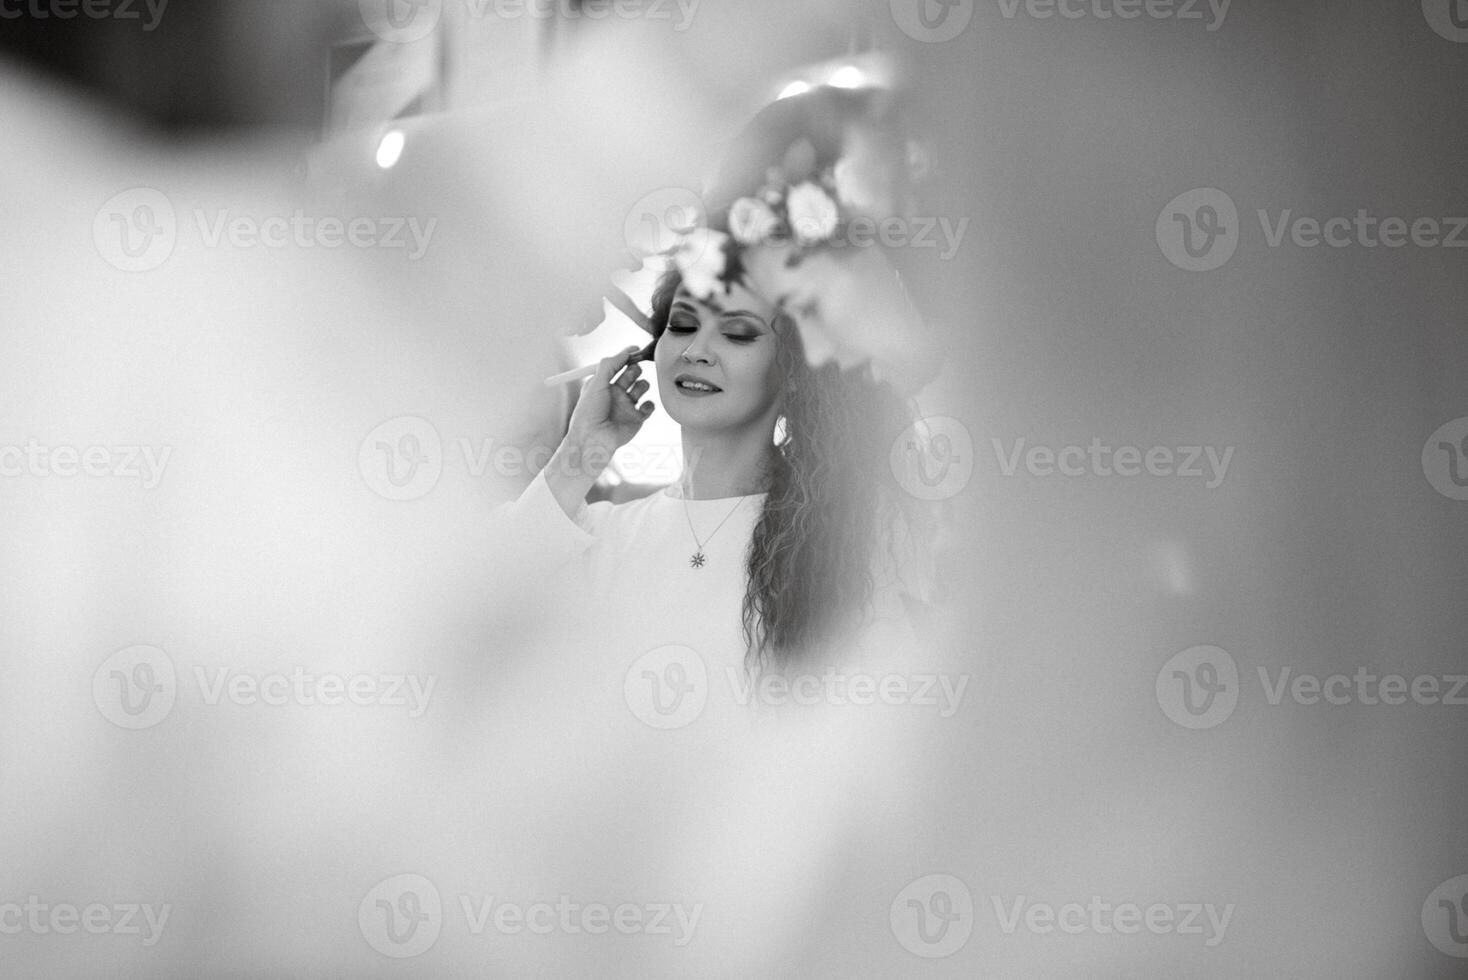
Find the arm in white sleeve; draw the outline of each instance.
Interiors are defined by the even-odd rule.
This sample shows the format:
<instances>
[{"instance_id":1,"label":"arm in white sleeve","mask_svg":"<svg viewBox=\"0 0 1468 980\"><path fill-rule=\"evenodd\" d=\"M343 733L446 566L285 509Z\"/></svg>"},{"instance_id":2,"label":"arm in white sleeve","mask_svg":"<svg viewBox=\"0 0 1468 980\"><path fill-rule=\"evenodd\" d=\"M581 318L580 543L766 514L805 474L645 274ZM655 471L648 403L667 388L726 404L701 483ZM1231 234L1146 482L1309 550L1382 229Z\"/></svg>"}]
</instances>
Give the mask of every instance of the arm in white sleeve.
<instances>
[{"instance_id":1,"label":"arm in white sleeve","mask_svg":"<svg viewBox=\"0 0 1468 980\"><path fill-rule=\"evenodd\" d=\"M613 504L604 501L591 504L580 501L574 517L568 516L550 489L542 469L516 500L499 505L489 515L492 543L490 560L517 584L540 582L560 569L568 562L584 554L597 540L596 532L601 520Z\"/></svg>"}]
</instances>

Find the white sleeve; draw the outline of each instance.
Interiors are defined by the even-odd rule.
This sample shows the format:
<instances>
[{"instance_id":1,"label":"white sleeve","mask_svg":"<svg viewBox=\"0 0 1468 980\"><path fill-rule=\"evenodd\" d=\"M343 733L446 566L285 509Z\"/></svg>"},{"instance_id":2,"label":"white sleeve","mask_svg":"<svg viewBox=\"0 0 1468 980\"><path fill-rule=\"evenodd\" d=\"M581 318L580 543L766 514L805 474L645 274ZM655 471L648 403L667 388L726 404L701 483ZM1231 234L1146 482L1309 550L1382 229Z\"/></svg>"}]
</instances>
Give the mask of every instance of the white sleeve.
<instances>
[{"instance_id":1,"label":"white sleeve","mask_svg":"<svg viewBox=\"0 0 1468 980\"><path fill-rule=\"evenodd\" d=\"M568 517L549 487L542 469L517 499L497 506L489 514L494 563L519 580L539 580L554 573L569 561L583 554L596 543L599 524L613 505L605 500L590 505L579 501L576 516Z\"/></svg>"}]
</instances>

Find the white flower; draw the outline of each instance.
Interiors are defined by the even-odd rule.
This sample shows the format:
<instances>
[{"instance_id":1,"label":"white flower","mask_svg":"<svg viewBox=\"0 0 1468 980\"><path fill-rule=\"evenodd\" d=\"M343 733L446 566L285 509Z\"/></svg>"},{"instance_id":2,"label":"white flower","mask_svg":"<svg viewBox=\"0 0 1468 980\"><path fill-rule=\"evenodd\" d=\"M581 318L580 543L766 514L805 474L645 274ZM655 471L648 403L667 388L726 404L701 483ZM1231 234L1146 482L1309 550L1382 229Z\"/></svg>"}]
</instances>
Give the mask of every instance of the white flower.
<instances>
[{"instance_id":1,"label":"white flower","mask_svg":"<svg viewBox=\"0 0 1468 980\"><path fill-rule=\"evenodd\" d=\"M800 244L809 244L827 239L834 231L839 219L839 211L836 204L818 184L806 181L790 189L786 201L786 209L792 231Z\"/></svg>"},{"instance_id":2,"label":"white flower","mask_svg":"<svg viewBox=\"0 0 1468 980\"><path fill-rule=\"evenodd\" d=\"M678 268L689 291L701 299L706 299L717 289L725 289L720 279L725 270L724 244L729 240L724 233L705 227L697 227L687 232L680 234L671 254L672 261Z\"/></svg>"},{"instance_id":3,"label":"white flower","mask_svg":"<svg viewBox=\"0 0 1468 980\"><path fill-rule=\"evenodd\" d=\"M883 212L887 197L884 174L868 160L847 155L838 161L833 170L837 196L841 204L854 211L873 216Z\"/></svg>"},{"instance_id":4,"label":"white flower","mask_svg":"<svg viewBox=\"0 0 1468 980\"><path fill-rule=\"evenodd\" d=\"M729 218L730 229L734 238L742 244L758 244L768 240L778 222L778 217L764 202L751 198L743 197L736 200L731 207Z\"/></svg>"}]
</instances>

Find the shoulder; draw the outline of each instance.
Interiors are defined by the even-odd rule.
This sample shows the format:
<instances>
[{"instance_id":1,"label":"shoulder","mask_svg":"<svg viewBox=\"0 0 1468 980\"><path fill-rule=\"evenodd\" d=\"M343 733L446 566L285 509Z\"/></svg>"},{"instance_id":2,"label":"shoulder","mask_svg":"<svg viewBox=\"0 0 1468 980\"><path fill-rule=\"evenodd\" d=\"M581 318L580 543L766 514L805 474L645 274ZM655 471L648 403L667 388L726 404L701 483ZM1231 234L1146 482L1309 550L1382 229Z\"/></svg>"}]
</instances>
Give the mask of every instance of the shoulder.
<instances>
[{"instance_id":1,"label":"shoulder","mask_svg":"<svg viewBox=\"0 0 1468 980\"><path fill-rule=\"evenodd\" d=\"M647 483L622 482L615 484L598 484L592 488L587 497L588 502L606 502L616 505L629 503L648 498L667 491L667 487L661 484Z\"/></svg>"},{"instance_id":2,"label":"shoulder","mask_svg":"<svg viewBox=\"0 0 1468 980\"><path fill-rule=\"evenodd\" d=\"M667 498L663 486L642 484L621 484L615 486L594 488L579 516L579 523L594 533L607 527L640 521L659 508Z\"/></svg>"}]
</instances>

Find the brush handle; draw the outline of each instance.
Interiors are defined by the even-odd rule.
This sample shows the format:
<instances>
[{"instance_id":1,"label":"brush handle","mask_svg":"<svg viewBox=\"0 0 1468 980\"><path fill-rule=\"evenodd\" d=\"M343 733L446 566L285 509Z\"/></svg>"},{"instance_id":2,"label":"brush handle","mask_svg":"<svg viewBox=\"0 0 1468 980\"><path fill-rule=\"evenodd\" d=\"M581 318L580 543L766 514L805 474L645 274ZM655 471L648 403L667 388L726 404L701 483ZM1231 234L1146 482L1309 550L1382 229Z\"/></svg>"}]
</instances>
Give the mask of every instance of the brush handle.
<instances>
[{"instance_id":1,"label":"brush handle","mask_svg":"<svg viewBox=\"0 0 1468 980\"><path fill-rule=\"evenodd\" d=\"M548 387L554 387L564 383L581 380L593 376L598 366L594 363L583 367L576 368L545 378L544 384ZM648 345L632 355L628 362L629 365L640 361L652 360L655 341L650 341Z\"/></svg>"},{"instance_id":2,"label":"brush handle","mask_svg":"<svg viewBox=\"0 0 1468 980\"><path fill-rule=\"evenodd\" d=\"M647 314L643 313L626 293L614 283L610 283L605 298L618 310L649 334L654 332L653 324ZM593 364L584 367L571 369L552 376L545 379L544 384L548 387L554 387L568 382L581 380L595 373L597 365ZM628 364L652 359L654 340L631 357Z\"/></svg>"}]
</instances>

